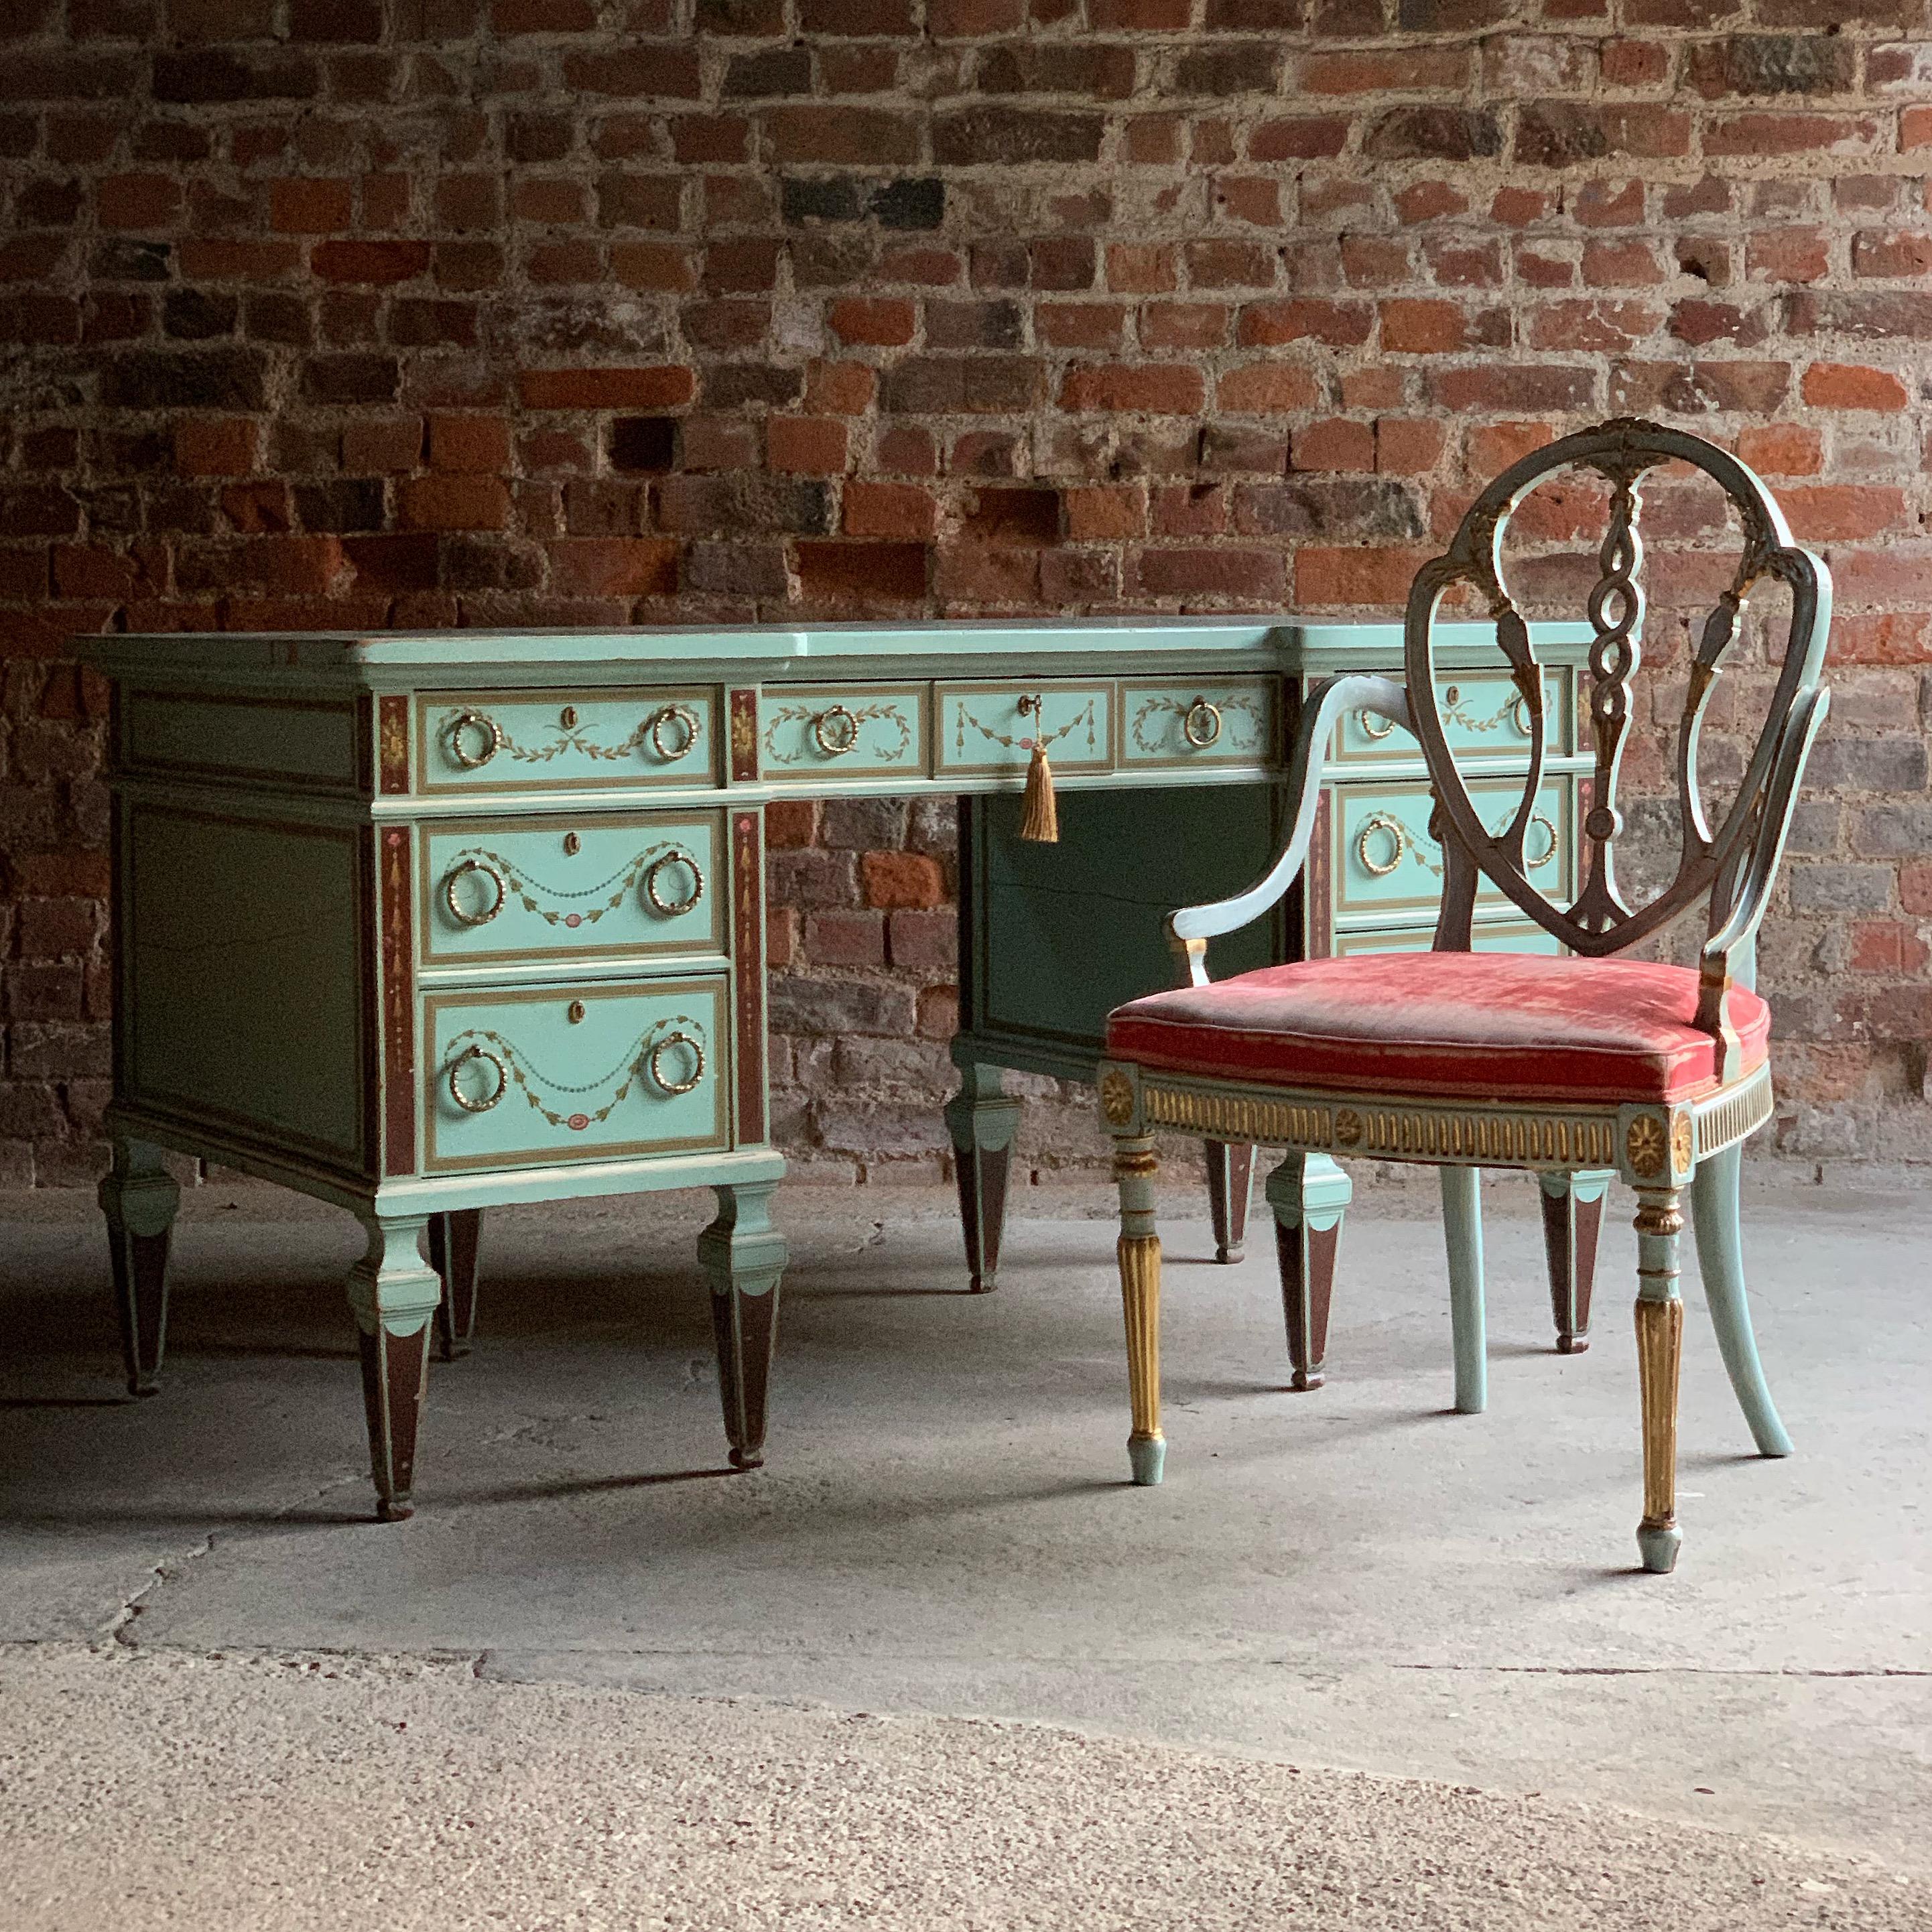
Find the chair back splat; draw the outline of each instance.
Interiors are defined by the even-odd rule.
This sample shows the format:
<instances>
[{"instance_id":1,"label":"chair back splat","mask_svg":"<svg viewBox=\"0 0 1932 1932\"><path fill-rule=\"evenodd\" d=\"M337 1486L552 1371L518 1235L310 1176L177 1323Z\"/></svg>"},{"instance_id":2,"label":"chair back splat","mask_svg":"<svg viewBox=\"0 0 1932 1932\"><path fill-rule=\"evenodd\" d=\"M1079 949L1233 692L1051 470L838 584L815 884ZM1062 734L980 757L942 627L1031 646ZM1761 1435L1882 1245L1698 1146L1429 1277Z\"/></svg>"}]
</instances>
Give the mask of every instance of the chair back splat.
<instances>
[{"instance_id":1,"label":"chair back splat","mask_svg":"<svg viewBox=\"0 0 1932 1932\"><path fill-rule=\"evenodd\" d=\"M1754 932L1784 840L1757 838L1757 828L1786 814L1828 701L1819 684L1830 618L1830 579L1820 560L1793 542L1784 514L1762 482L1736 457L1694 436L1647 422L1618 418L1568 436L1521 459L1485 490L1464 518L1448 551L1418 572L1407 605L1405 652L1409 705L1436 796L1436 824L1448 862L1436 950L1468 950L1479 873L1574 953L1590 957L1617 954L1665 927L1708 896L1711 913L1703 974L1710 995L1700 1022L1718 1031L1730 953ZM1647 474L1672 461L1690 464L1717 482L1742 524L1742 549L1735 574L1703 622L1690 668L1675 759L1680 848L1674 878L1646 903L1633 908L1618 887L1615 845L1626 824L1618 804L1618 776L1631 727L1631 681L1641 662L1645 603L1640 521ZM1568 907L1555 904L1532 881L1524 852L1544 776L1548 718L1527 622L1504 578L1502 547L1510 518L1535 486L1554 474L1577 469L1596 472L1610 488L1609 516L1586 613L1596 635L1588 656L1588 720L1595 765L1582 826L1584 866L1579 896ZM1531 722L1531 754L1521 803L1498 832L1486 827L1452 754L1441 715L1426 695L1438 691L1436 619L1446 596L1466 585L1485 606ZM1706 818L1698 768L1701 728L1754 586L1768 578L1789 587L1791 611L1777 680L1764 726L1721 824L1714 830Z\"/></svg>"}]
</instances>

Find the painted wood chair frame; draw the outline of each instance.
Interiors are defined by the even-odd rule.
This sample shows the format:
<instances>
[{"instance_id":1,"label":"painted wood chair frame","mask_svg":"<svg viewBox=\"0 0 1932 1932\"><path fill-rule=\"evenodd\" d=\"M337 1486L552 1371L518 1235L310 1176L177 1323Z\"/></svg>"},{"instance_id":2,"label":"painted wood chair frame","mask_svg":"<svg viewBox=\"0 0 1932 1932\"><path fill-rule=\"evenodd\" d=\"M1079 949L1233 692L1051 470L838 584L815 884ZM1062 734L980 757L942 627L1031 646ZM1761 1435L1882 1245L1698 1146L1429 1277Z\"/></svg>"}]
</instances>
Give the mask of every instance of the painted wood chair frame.
<instances>
[{"instance_id":1,"label":"painted wood chair frame","mask_svg":"<svg viewBox=\"0 0 1932 1932\"><path fill-rule=\"evenodd\" d=\"M1685 433L1624 418L1573 435L1522 459L1482 492L1444 553L1418 573L1407 606L1404 689L1384 678L1345 675L1309 692L1288 781L1295 808L1284 850L1262 880L1237 897L1173 913L1167 924L1192 988L1209 987L1206 944L1265 913L1301 873L1314 830L1324 749L1344 713L1365 710L1414 733L1430 773L1446 880L1434 951L1468 952L1479 878L1490 884L1574 955L1594 960L1619 953L1708 900L1692 1029L1710 1040L1714 1083L1684 1103L1426 1098L1374 1087L1216 1076L1138 1061L1113 1046L1098 1079L1102 1122L1112 1138L1121 1215L1118 1252L1129 1355L1134 1481L1156 1484L1163 1473L1158 1334L1161 1250L1154 1217L1155 1136L1167 1129L1283 1150L1265 1193L1276 1216L1285 1307L1298 1387L1318 1380L1334 1246L1348 1186L1334 1156L1435 1164L1441 1175L1448 1252L1457 1410L1474 1413L1486 1400L1478 1181L1484 1166L1534 1170L1553 1198L1612 1172L1636 1190L1640 1280L1636 1307L1645 1478L1638 1549L1646 1570L1670 1571L1680 1549L1674 1470L1683 1307L1678 1285L1682 1203L1689 1193L1702 1273L1724 1362L1760 1454L1780 1456L1791 1447L1764 1381L1745 1296L1738 1211L1741 1144L1773 1112L1769 1060L1745 1067L1732 1008L1734 988L1755 989L1755 935L1768 907L1805 763L1829 704L1820 679L1831 611L1830 578L1821 560L1795 543L1763 483L1728 453ZM1743 526L1742 558L1698 636L1677 733L1679 862L1672 882L1634 910L1619 892L1613 861L1618 773L1630 727L1629 683L1641 658L1640 484L1647 472L1672 460L1694 465L1724 489ZM1589 718L1595 762L1580 893L1568 908L1550 903L1528 880L1523 848L1544 771L1546 726L1527 625L1504 584L1500 544L1510 514L1545 477L1572 467L1594 470L1610 485L1610 520L1590 605ZM1456 767L1434 704L1412 699L1438 689L1433 638L1443 598L1456 585L1470 586L1486 608L1534 724L1522 805L1498 833L1486 829ZM1768 578L1787 586L1792 606L1783 659L1761 734L1720 825L1712 829L1701 798L1698 746L1710 699L1753 585Z\"/></svg>"}]
</instances>

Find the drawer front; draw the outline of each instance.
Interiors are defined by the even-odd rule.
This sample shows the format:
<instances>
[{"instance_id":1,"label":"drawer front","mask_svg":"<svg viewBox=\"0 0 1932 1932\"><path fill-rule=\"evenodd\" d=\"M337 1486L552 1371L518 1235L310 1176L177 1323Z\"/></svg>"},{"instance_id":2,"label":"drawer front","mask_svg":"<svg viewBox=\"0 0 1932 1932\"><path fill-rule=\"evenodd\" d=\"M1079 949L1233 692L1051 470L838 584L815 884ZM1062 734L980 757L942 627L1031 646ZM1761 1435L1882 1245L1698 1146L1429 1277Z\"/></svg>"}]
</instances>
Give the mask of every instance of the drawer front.
<instances>
[{"instance_id":1,"label":"drawer front","mask_svg":"<svg viewBox=\"0 0 1932 1932\"><path fill-rule=\"evenodd\" d=\"M1113 768L1116 693L1111 682L1042 686L1026 693L1011 686L941 685L938 688L938 768L940 774L962 776L1025 773L1036 738L1042 739L1049 760L1056 770L1105 772Z\"/></svg>"},{"instance_id":2,"label":"drawer front","mask_svg":"<svg viewBox=\"0 0 1932 1932\"><path fill-rule=\"evenodd\" d=\"M1426 782L1401 784L1336 785L1333 788L1333 876L1336 882L1336 916L1430 911L1439 902L1444 878L1443 853L1428 831L1432 796ZM1567 904L1574 894L1571 782L1559 776L1546 782L1539 794L1536 819L1526 836L1531 880L1553 902ZM1506 778L1471 782L1468 788L1486 825L1496 832L1507 825L1521 798L1520 783ZM1508 903L1485 879L1478 884L1478 905Z\"/></svg>"},{"instance_id":3,"label":"drawer front","mask_svg":"<svg viewBox=\"0 0 1932 1932\"><path fill-rule=\"evenodd\" d=\"M1472 931L1472 950L1479 952L1504 952L1557 955L1562 950L1553 936L1532 922L1515 920L1474 925ZM1381 931L1360 931L1336 934L1333 948L1336 957L1366 953L1430 951L1432 943L1433 928L1423 927Z\"/></svg>"},{"instance_id":4,"label":"drawer front","mask_svg":"<svg viewBox=\"0 0 1932 1932\"><path fill-rule=\"evenodd\" d=\"M1127 680L1120 686L1121 764L1124 768L1255 766L1269 761L1275 746L1275 686L1264 680L1238 680L1183 685Z\"/></svg>"},{"instance_id":5,"label":"drawer front","mask_svg":"<svg viewBox=\"0 0 1932 1932\"><path fill-rule=\"evenodd\" d=\"M1529 716L1513 680L1506 672L1483 671L1450 675L1438 682L1438 706L1449 747L1458 759L1508 758L1526 760L1530 744ZM1346 766L1420 757L1420 746L1408 732L1372 713L1354 711L1345 714L1336 730L1330 756L1334 762ZM1574 752L1575 740L1571 670L1567 666L1544 667L1543 676L1549 719L1546 755L1564 755Z\"/></svg>"},{"instance_id":6,"label":"drawer front","mask_svg":"<svg viewBox=\"0 0 1932 1932\"><path fill-rule=\"evenodd\" d=\"M921 685L893 688L780 688L761 692L759 701L759 746L763 776L774 783L848 776L922 776L926 770L927 689Z\"/></svg>"},{"instance_id":7,"label":"drawer front","mask_svg":"<svg viewBox=\"0 0 1932 1932\"><path fill-rule=\"evenodd\" d=\"M728 931L722 813L698 812L466 820L427 826L421 836L419 922L424 965L442 966L552 957L724 952Z\"/></svg>"},{"instance_id":8,"label":"drawer front","mask_svg":"<svg viewBox=\"0 0 1932 1932\"><path fill-rule=\"evenodd\" d=\"M717 697L712 690L660 688L574 694L567 692L456 693L423 696L417 702L418 782L422 790L618 788L638 785L705 784L716 782Z\"/></svg>"},{"instance_id":9,"label":"drawer front","mask_svg":"<svg viewBox=\"0 0 1932 1932\"><path fill-rule=\"evenodd\" d=\"M728 1144L729 1042L726 978L722 974L640 983L428 995L424 1000L426 1168L430 1171L516 1166L718 1149Z\"/></svg>"}]
</instances>

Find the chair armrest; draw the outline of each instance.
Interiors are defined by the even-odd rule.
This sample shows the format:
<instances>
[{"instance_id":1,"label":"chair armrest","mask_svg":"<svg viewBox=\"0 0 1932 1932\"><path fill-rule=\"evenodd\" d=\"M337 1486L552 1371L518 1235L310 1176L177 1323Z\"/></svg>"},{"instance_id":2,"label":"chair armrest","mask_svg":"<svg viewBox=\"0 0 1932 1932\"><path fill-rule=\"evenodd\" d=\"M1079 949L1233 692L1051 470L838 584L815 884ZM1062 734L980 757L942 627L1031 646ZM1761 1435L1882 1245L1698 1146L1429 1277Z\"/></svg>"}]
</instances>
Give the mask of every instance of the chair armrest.
<instances>
[{"instance_id":1,"label":"chair armrest","mask_svg":"<svg viewBox=\"0 0 1932 1932\"><path fill-rule=\"evenodd\" d=\"M1305 863L1318 808L1325 748L1337 720L1349 710L1367 710L1406 729L1413 729L1402 687L1382 676L1353 674L1325 680L1309 691L1286 783L1293 813L1286 844L1266 874L1255 884L1233 898L1175 910L1166 921L1170 943L1186 958L1192 983L1206 984L1206 940L1234 932L1269 910L1288 891Z\"/></svg>"},{"instance_id":2,"label":"chair armrest","mask_svg":"<svg viewBox=\"0 0 1932 1932\"><path fill-rule=\"evenodd\" d=\"M1816 687L1796 702L1774 758L1758 826L1740 866L1727 918L1707 940L1701 953L1700 1002L1694 1024L1718 1040L1721 1060L1720 1078L1732 1077L1738 1040L1725 1008L1731 983L1731 955L1752 944L1765 915L1786 844L1797 794L1810 751L1829 711L1829 691Z\"/></svg>"}]
</instances>

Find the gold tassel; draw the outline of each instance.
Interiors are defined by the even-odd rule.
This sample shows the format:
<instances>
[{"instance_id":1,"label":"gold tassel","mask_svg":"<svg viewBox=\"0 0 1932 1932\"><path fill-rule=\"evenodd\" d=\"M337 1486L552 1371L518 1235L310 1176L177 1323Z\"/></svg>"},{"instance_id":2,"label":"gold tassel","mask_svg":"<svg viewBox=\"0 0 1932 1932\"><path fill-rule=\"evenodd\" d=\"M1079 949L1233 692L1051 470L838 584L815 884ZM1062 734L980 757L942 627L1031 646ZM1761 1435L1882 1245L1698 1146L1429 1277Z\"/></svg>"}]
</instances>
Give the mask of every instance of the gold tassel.
<instances>
[{"instance_id":1,"label":"gold tassel","mask_svg":"<svg viewBox=\"0 0 1932 1932\"><path fill-rule=\"evenodd\" d=\"M1035 737L1024 792L1024 816L1018 836L1022 839L1034 842L1054 843L1059 841L1057 810L1052 771L1042 740Z\"/></svg>"}]
</instances>

